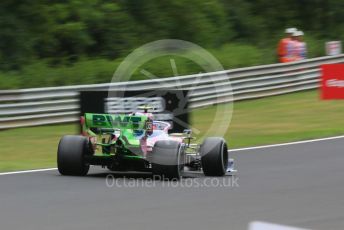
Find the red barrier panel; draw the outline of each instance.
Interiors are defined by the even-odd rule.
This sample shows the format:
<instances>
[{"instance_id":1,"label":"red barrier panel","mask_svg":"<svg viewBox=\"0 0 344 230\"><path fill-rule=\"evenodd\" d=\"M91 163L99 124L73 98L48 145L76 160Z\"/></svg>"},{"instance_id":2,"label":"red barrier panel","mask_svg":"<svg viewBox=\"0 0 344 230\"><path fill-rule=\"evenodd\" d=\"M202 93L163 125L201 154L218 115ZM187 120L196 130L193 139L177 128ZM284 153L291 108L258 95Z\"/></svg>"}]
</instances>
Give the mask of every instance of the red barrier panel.
<instances>
[{"instance_id":1,"label":"red barrier panel","mask_svg":"<svg viewBox=\"0 0 344 230\"><path fill-rule=\"evenodd\" d=\"M325 100L336 99L344 99L344 64L325 64L321 66L322 73L321 78L321 98Z\"/></svg>"}]
</instances>

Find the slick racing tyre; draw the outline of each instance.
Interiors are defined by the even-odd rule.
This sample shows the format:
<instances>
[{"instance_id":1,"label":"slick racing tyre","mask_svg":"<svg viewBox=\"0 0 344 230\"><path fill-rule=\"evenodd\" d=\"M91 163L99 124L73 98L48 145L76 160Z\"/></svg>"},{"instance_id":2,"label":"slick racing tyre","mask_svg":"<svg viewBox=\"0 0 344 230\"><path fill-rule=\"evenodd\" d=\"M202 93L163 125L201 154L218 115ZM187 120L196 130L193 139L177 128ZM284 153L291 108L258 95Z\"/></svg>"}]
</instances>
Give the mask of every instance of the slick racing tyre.
<instances>
[{"instance_id":1,"label":"slick racing tyre","mask_svg":"<svg viewBox=\"0 0 344 230\"><path fill-rule=\"evenodd\" d=\"M224 176L226 172L228 163L228 152L227 145L224 139L223 138L213 137L208 137L210 138L206 138L200 148L201 162L204 174L207 176Z\"/></svg>"},{"instance_id":2,"label":"slick racing tyre","mask_svg":"<svg viewBox=\"0 0 344 230\"><path fill-rule=\"evenodd\" d=\"M57 160L58 171L63 175L83 176L87 174L90 166L85 161L85 156L91 154L91 151L88 143L88 139L86 137L73 135L67 135L62 137L58 145Z\"/></svg>"},{"instance_id":3,"label":"slick racing tyre","mask_svg":"<svg viewBox=\"0 0 344 230\"><path fill-rule=\"evenodd\" d=\"M161 179L180 179L182 175L181 176L184 166L184 160L185 156L183 148L179 142L168 140L163 140L161 141L157 141L154 146L151 157L152 167L152 172L154 177L158 176L160 180Z\"/></svg>"}]
</instances>

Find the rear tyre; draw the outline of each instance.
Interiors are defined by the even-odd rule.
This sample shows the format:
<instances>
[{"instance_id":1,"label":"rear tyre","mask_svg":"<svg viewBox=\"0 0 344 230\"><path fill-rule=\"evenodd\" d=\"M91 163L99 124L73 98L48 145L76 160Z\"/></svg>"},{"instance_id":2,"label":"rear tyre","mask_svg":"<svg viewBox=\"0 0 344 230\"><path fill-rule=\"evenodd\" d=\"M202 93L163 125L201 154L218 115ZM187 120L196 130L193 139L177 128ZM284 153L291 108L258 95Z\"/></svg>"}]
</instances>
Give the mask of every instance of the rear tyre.
<instances>
[{"instance_id":1,"label":"rear tyre","mask_svg":"<svg viewBox=\"0 0 344 230\"><path fill-rule=\"evenodd\" d=\"M161 141L157 141L155 144L151 155L152 169L153 176L157 176L161 179L179 179L181 178L184 166L185 158L184 150L182 146L179 142L168 140L163 140Z\"/></svg>"},{"instance_id":2,"label":"rear tyre","mask_svg":"<svg viewBox=\"0 0 344 230\"><path fill-rule=\"evenodd\" d=\"M86 137L73 135L67 135L62 137L58 145L57 158L58 171L63 175L83 176L87 174L89 170L90 165L85 162L85 156L91 154L91 151L88 143L88 139Z\"/></svg>"},{"instance_id":3,"label":"rear tyre","mask_svg":"<svg viewBox=\"0 0 344 230\"><path fill-rule=\"evenodd\" d=\"M213 137L208 137L210 138L206 138L200 148L201 162L204 174L207 176L224 176L226 172L228 164L228 150L227 145L224 139L223 138Z\"/></svg>"}]
</instances>

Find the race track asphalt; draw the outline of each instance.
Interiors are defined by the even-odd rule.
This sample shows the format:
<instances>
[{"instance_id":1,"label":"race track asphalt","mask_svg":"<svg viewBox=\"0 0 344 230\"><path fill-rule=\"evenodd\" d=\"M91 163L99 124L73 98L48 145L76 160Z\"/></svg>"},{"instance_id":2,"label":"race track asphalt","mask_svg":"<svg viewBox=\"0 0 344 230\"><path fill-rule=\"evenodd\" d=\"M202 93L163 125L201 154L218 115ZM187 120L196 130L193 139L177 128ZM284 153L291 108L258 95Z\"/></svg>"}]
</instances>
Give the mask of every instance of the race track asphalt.
<instances>
[{"instance_id":1,"label":"race track asphalt","mask_svg":"<svg viewBox=\"0 0 344 230\"><path fill-rule=\"evenodd\" d=\"M213 230L222 229L246 230L249 222L256 220L319 230L344 229L344 138L339 139L267 148L231 152L236 161L237 175L223 178L211 178L197 174L184 178L181 182L168 184L158 181L152 181L150 175L138 174L114 174L116 184L109 188L105 181L108 171L94 168L88 177L70 177L60 176L56 170L0 176L0 229L13 230L93 229L148 230L162 229L166 230L185 229L209 229ZM223 186L208 186L212 183Z\"/></svg>"}]
</instances>

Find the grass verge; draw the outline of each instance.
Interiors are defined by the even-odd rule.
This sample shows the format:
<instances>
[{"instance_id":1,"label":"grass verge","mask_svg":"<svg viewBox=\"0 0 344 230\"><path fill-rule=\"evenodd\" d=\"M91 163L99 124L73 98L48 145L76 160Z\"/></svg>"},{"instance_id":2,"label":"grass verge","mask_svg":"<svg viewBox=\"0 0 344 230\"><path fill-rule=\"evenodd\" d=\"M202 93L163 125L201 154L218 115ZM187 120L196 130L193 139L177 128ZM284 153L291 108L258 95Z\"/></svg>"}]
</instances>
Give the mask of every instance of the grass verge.
<instances>
[{"instance_id":1,"label":"grass verge","mask_svg":"<svg viewBox=\"0 0 344 230\"><path fill-rule=\"evenodd\" d=\"M234 148L286 142L339 135L344 134L344 101L321 101L316 91L303 92L235 103L232 121L225 137L230 144L230 148ZM56 167L56 151L59 139L63 135L76 133L77 127L74 123L69 125L58 125L13 129L0 132L0 171L5 171L31 169L37 168ZM194 110L191 115L193 126L202 131L205 131L211 122L221 122L213 120L216 107L208 107L206 108Z\"/></svg>"}]
</instances>

